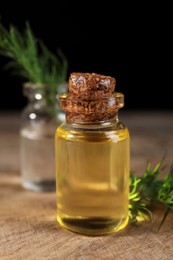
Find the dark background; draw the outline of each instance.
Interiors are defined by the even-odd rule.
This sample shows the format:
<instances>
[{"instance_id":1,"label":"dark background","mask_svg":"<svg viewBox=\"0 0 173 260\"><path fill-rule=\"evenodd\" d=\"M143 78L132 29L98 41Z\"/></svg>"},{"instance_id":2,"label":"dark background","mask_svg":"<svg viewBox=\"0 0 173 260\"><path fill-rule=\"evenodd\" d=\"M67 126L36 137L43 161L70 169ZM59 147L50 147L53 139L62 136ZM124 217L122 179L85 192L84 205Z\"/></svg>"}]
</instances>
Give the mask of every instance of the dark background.
<instances>
[{"instance_id":1,"label":"dark background","mask_svg":"<svg viewBox=\"0 0 173 260\"><path fill-rule=\"evenodd\" d=\"M171 54L172 50L171 35L171 8L165 4L151 4L150 2L136 3L121 1L83 1L56 1L56 5L51 1L38 1L36 7L36 2L18 1L11 1L1 2L0 13L2 23L6 28L11 23L17 27L22 31L25 26L25 21L29 21L34 34L39 38L54 52L59 46L66 56L69 62L68 76L72 71L91 72L95 72L116 77L117 81L117 85L116 90L125 93L125 109L138 109L169 110L173 109L171 90L172 86L172 82L171 77L172 73L170 65L172 61ZM4 71L3 67L8 60L0 55L0 110L19 110L26 104L26 100L22 94L22 80L17 77L11 76L9 72Z\"/></svg>"}]
</instances>

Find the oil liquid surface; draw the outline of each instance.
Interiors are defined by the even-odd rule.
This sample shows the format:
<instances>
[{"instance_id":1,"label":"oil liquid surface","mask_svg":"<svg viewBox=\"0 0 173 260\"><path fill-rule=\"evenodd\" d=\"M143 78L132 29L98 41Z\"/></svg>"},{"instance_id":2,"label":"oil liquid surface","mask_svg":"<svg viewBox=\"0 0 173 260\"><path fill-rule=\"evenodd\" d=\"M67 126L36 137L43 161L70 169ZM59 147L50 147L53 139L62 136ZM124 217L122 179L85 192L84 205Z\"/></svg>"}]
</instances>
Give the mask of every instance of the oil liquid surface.
<instances>
[{"instance_id":1,"label":"oil liquid surface","mask_svg":"<svg viewBox=\"0 0 173 260\"><path fill-rule=\"evenodd\" d=\"M129 134L127 128L114 131L70 131L62 126L57 129L56 138L56 161L57 183L57 219L60 224L66 228L76 232L91 235L97 235L109 233L117 231L126 226L128 221L128 207L129 177Z\"/></svg>"}]
</instances>

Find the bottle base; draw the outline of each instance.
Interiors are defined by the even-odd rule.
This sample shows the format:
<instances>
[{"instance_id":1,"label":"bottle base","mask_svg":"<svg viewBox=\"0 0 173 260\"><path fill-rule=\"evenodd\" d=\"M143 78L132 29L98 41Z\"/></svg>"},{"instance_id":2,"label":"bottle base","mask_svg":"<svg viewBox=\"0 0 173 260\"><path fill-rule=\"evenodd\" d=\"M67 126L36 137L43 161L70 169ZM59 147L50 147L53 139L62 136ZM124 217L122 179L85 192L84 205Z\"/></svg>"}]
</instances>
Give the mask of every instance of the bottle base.
<instances>
[{"instance_id":1,"label":"bottle base","mask_svg":"<svg viewBox=\"0 0 173 260\"><path fill-rule=\"evenodd\" d=\"M117 232L122 229L126 227L128 223L128 217L120 219L113 218L99 217L69 217L67 216L63 217L59 217L58 215L57 219L58 223L63 227L71 231L85 235L95 236L104 235Z\"/></svg>"},{"instance_id":2,"label":"bottle base","mask_svg":"<svg viewBox=\"0 0 173 260\"><path fill-rule=\"evenodd\" d=\"M54 191L56 190L56 186L55 181L47 181L33 182L23 181L22 184L23 188L30 190L37 191Z\"/></svg>"}]
</instances>

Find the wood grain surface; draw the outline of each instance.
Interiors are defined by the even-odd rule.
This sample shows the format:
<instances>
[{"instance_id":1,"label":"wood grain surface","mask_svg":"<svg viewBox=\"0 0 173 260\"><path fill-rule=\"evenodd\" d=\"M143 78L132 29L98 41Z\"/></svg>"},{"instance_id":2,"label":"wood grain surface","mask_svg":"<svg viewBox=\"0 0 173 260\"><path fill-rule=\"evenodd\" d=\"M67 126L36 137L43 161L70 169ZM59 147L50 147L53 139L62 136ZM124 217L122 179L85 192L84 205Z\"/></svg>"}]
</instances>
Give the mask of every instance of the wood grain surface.
<instances>
[{"instance_id":1,"label":"wood grain surface","mask_svg":"<svg viewBox=\"0 0 173 260\"><path fill-rule=\"evenodd\" d=\"M59 226L56 221L56 197L54 192L50 193L46 192L34 192L22 189L20 182L19 159L19 135L20 119L19 114L11 113L0 114L0 259L4 260L43 259L78 259L82 260L99 259L145 260L149 259L156 260L160 259L165 260L173 259L173 213L169 215L165 223L158 233L158 226L163 214L163 209L158 208L154 210L153 222L140 223L138 226L130 225L124 230L114 234L104 236L90 237L79 235L64 229ZM129 127L131 135L131 167L139 174L144 170L147 159L151 160L153 164L159 160L167 149L167 157L166 162L169 167L173 160L173 113L169 112L152 112L124 113L119 115L122 121Z\"/></svg>"}]
</instances>

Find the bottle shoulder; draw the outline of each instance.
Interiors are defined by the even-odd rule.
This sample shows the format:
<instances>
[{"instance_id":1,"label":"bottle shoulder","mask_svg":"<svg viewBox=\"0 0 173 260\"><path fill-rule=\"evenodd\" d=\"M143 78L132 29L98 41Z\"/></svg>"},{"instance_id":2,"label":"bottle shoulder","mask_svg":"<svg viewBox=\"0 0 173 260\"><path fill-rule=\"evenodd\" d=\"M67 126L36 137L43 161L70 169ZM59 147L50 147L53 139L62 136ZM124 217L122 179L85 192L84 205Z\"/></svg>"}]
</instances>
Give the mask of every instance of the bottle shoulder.
<instances>
[{"instance_id":1,"label":"bottle shoulder","mask_svg":"<svg viewBox=\"0 0 173 260\"><path fill-rule=\"evenodd\" d=\"M70 125L64 123L59 126L56 131L56 138L62 138L71 141L84 140L93 141L97 141L116 140L122 140L128 138L129 138L129 131L127 127L123 124L120 122L117 123L110 126L112 127L99 127L97 126L88 128L83 126L84 127L78 127Z\"/></svg>"},{"instance_id":2,"label":"bottle shoulder","mask_svg":"<svg viewBox=\"0 0 173 260\"><path fill-rule=\"evenodd\" d=\"M53 110L51 111L45 107L44 106L40 107L34 106L30 104L28 104L28 105L24 107L21 113L21 119L23 122L28 121L28 123L31 122L37 122L37 123L41 122L46 124L51 122L56 124L56 126L57 126L61 124L65 121L65 113L61 110L57 110L59 111Z\"/></svg>"}]
</instances>

